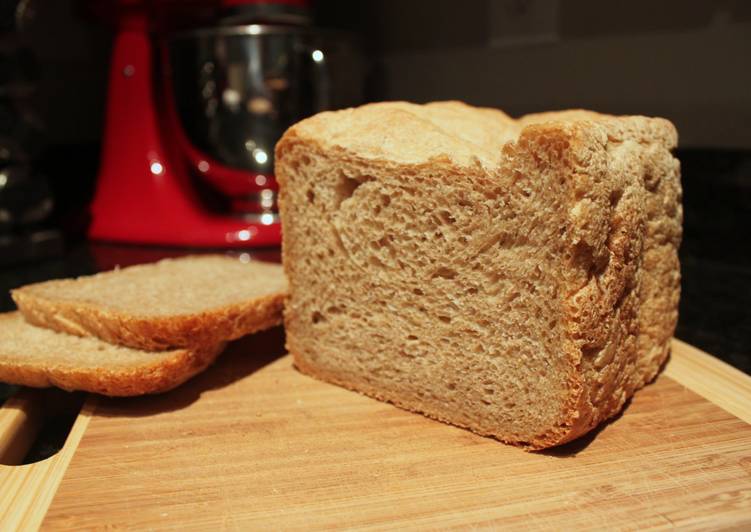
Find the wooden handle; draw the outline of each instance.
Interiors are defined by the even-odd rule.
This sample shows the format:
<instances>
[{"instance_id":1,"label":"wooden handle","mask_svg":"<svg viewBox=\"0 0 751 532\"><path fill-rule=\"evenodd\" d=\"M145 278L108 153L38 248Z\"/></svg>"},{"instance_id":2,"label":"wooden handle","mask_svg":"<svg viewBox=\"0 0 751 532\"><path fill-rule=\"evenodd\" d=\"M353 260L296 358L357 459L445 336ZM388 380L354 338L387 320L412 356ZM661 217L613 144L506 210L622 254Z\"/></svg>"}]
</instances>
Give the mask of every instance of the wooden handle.
<instances>
[{"instance_id":1,"label":"wooden handle","mask_svg":"<svg viewBox=\"0 0 751 532\"><path fill-rule=\"evenodd\" d=\"M52 457L32 464L12 466L0 464L0 530L38 530L54 495L87 427L96 403L96 397L90 396L86 401L69 434L62 449ZM35 396L34 391L25 391L19 397L10 399L0 409L0 448L6 457L11 457L17 464L22 459L35 437L43 416L40 397Z\"/></svg>"},{"instance_id":2,"label":"wooden handle","mask_svg":"<svg viewBox=\"0 0 751 532\"><path fill-rule=\"evenodd\" d=\"M746 422L751 424L751 378L744 373L724 362L688 344L677 339L673 339L673 347L671 358L665 368L664 374L706 399Z\"/></svg>"},{"instance_id":3,"label":"wooden handle","mask_svg":"<svg viewBox=\"0 0 751 532\"><path fill-rule=\"evenodd\" d=\"M31 390L23 390L6 401L0 409L0 464L7 465L17 465L22 461L38 434L44 417L40 397Z\"/></svg>"}]
</instances>

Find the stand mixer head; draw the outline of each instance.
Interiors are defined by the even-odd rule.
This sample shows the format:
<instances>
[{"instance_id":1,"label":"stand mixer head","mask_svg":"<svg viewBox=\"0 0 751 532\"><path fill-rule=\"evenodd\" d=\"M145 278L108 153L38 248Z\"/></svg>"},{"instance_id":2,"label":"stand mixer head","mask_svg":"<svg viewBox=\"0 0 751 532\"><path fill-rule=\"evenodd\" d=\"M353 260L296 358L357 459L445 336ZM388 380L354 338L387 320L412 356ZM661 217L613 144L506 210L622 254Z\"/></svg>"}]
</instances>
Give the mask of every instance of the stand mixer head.
<instances>
[{"instance_id":1,"label":"stand mixer head","mask_svg":"<svg viewBox=\"0 0 751 532\"><path fill-rule=\"evenodd\" d=\"M273 173L273 152L276 141L290 124L329 107L332 89L328 76L328 46L352 57L351 48L307 26L307 2L290 0L276 2L227 0L215 10L215 24L176 31L170 27L185 2L153 2L122 1L117 4L118 31L114 42L106 122L100 174L92 210L90 235L93 239L200 247L273 246L281 241L276 201L277 185Z\"/></svg>"}]
</instances>

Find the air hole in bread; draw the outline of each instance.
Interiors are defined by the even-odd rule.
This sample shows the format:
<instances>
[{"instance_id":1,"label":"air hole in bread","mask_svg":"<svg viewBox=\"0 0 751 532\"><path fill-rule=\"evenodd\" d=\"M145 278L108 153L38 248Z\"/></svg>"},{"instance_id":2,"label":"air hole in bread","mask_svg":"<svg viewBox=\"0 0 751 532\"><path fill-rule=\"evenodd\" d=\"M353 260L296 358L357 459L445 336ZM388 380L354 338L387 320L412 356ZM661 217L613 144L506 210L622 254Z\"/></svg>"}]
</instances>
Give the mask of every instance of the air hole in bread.
<instances>
[{"instance_id":1,"label":"air hole in bread","mask_svg":"<svg viewBox=\"0 0 751 532\"><path fill-rule=\"evenodd\" d=\"M433 278L439 277L447 279L452 279L456 277L457 273L454 269L449 268L445 267L439 267L432 275Z\"/></svg>"},{"instance_id":2,"label":"air hole in bread","mask_svg":"<svg viewBox=\"0 0 751 532\"><path fill-rule=\"evenodd\" d=\"M313 190L311 189L310 189L306 192L306 196L309 203L313 204L315 200L315 194Z\"/></svg>"},{"instance_id":3,"label":"air hole in bread","mask_svg":"<svg viewBox=\"0 0 751 532\"><path fill-rule=\"evenodd\" d=\"M596 346L586 346L581 348L582 358L595 358L602 349Z\"/></svg>"},{"instance_id":4,"label":"air hole in bread","mask_svg":"<svg viewBox=\"0 0 751 532\"><path fill-rule=\"evenodd\" d=\"M610 206L614 208L615 207L616 207L620 200L623 194L623 190L619 189L615 190L613 190L610 194L609 198Z\"/></svg>"},{"instance_id":5,"label":"air hole in bread","mask_svg":"<svg viewBox=\"0 0 751 532\"><path fill-rule=\"evenodd\" d=\"M447 210L441 210L436 213L440 222L446 225L452 225L457 221Z\"/></svg>"},{"instance_id":6,"label":"air hole in bread","mask_svg":"<svg viewBox=\"0 0 751 532\"><path fill-rule=\"evenodd\" d=\"M335 201L337 208L341 205L341 203L350 198L355 192L358 187L366 181L367 181L373 178L366 176L355 178L348 176L342 172L339 177L339 180L335 188L336 197Z\"/></svg>"},{"instance_id":7,"label":"air hole in bread","mask_svg":"<svg viewBox=\"0 0 751 532\"><path fill-rule=\"evenodd\" d=\"M438 318L441 321L445 323L450 323L452 320L453 319L449 316L443 315L439 315Z\"/></svg>"},{"instance_id":8,"label":"air hole in bread","mask_svg":"<svg viewBox=\"0 0 751 532\"><path fill-rule=\"evenodd\" d=\"M313 324L317 324L326 321L326 319L321 312L317 311L314 311L311 316L311 320Z\"/></svg>"}]
</instances>

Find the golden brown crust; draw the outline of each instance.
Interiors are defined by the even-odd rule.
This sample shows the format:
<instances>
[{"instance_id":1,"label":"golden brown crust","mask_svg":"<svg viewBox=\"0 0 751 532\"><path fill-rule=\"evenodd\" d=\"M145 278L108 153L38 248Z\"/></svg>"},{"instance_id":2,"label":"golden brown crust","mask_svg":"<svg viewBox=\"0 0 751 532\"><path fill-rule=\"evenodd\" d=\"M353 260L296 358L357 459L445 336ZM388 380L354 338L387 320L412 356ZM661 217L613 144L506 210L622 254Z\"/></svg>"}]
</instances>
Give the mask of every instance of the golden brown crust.
<instances>
[{"instance_id":1,"label":"golden brown crust","mask_svg":"<svg viewBox=\"0 0 751 532\"><path fill-rule=\"evenodd\" d=\"M138 316L81 302L51 300L20 289L13 291L13 298L25 318L35 325L79 336L93 336L112 343L145 350L158 350L170 348L212 345L227 341L281 324L285 294L279 293L261 297L242 303L200 313L165 317L155 316Z\"/></svg>"},{"instance_id":2,"label":"golden brown crust","mask_svg":"<svg viewBox=\"0 0 751 532\"><path fill-rule=\"evenodd\" d=\"M36 387L56 386L66 390L79 390L111 396L130 396L165 392L178 386L210 365L223 350L225 343L193 349L182 349L158 352L143 352L121 347L115 347L93 338L80 338L35 327L25 322L18 312L0 314L0 382Z\"/></svg>"},{"instance_id":3,"label":"golden brown crust","mask_svg":"<svg viewBox=\"0 0 751 532\"><path fill-rule=\"evenodd\" d=\"M161 393L171 390L182 384L211 365L223 349L224 344L217 346L195 350L182 349L170 352L172 356L166 359L161 357L159 361L148 365L121 369L98 368L94 370L83 368L75 369L50 366L8 364L0 360L0 382L40 388L53 386L69 391L77 390L117 397L122 397Z\"/></svg>"},{"instance_id":4,"label":"golden brown crust","mask_svg":"<svg viewBox=\"0 0 751 532\"><path fill-rule=\"evenodd\" d=\"M566 318L560 347L567 364L568 398L563 402L558 421L546 431L523 440L438 415L415 400L401 400L361 381L354 383L335 371L327 371L310 360L305 337L296 338L296 323L304 317L295 315L294 304L285 311L289 348L299 369L312 375L428 415L534 450L561 444L582 435L602 421L618 413L634 391L653 378L666 356L676 321L679 286L677 250L681 235L680 181L677 162L669 152L678 142L674 126L664 119L640 117L614 117L580 110L530 115L514 121L502 115L452 102L419 107L403 103L377 104L345 112L320 114L289 129L277 147L283 214L296 206L285 206L287 173L295 171L295 161L285 164L283 156L301 143L348 161L360 160L399 171L428 165L453 164L458 174L477 164L490 173L505 160L521 157L537 160L540 170L554 168L559 176L566 207L564 228L565 252L560 260L560 305ZM296 245L285 236L285 265L292 282L297 265L289 262L290 249Z\"/></svg>"},{"instance_id":5,"label":"golden brown crust","mask_svg":"<svg viewBox=\"0 0 751 532\"><path fill-rule=\"evenodd\" d=\"M235 259L220 254L182 257L71 279L55 280L28 285L12 291L12 297L27 320L36 325L79 336L94 336L111 343L147 350L212 345L237 338L281 323L286 284L281 265L256 262L244 264Z\"/></svg>"},{"instance_id":6,"label":"golden brown crust","mask_svg":"<svg viewBox=\"0 0 751 532\"><path fill-rule=\"evenodd\" d=\"M489 168L497 165L500 155L499 146L506 140L511 140L518 134L518 125L500 110L477 108L458 102L437 102L423 106L417 106L404 102L371 103L354 109L321 113L298 123L288 130L281 142L289 142L293 136L314 140L324 149L338 148L367 159L377 159L404 164L419 164L436 157L445 157L448 153L454 162L463 166L471 165L476 161Z\"/></svg>"},{"instance_id":7,"label":"golden brown crust","mask_svg":"<svg viewBox=\"0 0 751 532\"><path fill-rule=\"evenodd\" d=\"M571 441L618 413L636 390L653 379L668 354L670 341L676 324L680 282L677 253L681 235L680 185L677 162L669 152L677 143L675 129L667 120L642 117L610 117L586 111L569 111L560 113L546 113L523 118L529 125L522 131L519 144L540 153L548 153L547 165L556 164L567 185L569 222L563 236L569 247L569 254L561 268L565 279L562 287L568 324L562 347L571 362L569 381L571 393L558 426L530 442L530 448L540 449ZM659 259L649 259L654 252L660 254Z\"/></svg>"}]
</instances>

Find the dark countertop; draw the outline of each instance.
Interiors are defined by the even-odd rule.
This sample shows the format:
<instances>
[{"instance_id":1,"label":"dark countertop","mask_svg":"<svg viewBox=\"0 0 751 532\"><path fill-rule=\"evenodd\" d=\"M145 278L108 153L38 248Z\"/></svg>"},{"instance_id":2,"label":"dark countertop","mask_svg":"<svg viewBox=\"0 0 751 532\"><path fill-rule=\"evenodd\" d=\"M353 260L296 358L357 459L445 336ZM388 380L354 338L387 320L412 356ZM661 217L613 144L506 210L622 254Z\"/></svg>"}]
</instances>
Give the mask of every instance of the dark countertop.
<instances>
[{"instance_id":1,"label":"dark countertop","mask_svg":"<svg viewBox=\"0 0 751 532\"><path fill-rule=\"evenodd\" d=\"M751 374L751 244L749 237L751 226L751 152L694 151L678 152L682 167L684 218L684 236L680 252L682 276L682 290L677 337L714 355L748 374Z\"/></svg>"},{"instance_id":2,"label":"dark countertop","mask_svg":"<svg viewBox=\"0 0 751 532\"><path fill-rule=\"evenodd\" d=\"M684 241L681 249L682 291L677 337L712 354L751 375L751 251L749 229L751 225L751 152L690 151L678 153L682 163L684 195ZM72 247L60 258L0 268L0 311L12 310L14 306L8 294L9 289L28 283L54 278L75 276L112 268L196 252L178 249L80 243ZM264 260L279 260L279 249L237 251Z\"/></svg>"}]
</instances>

